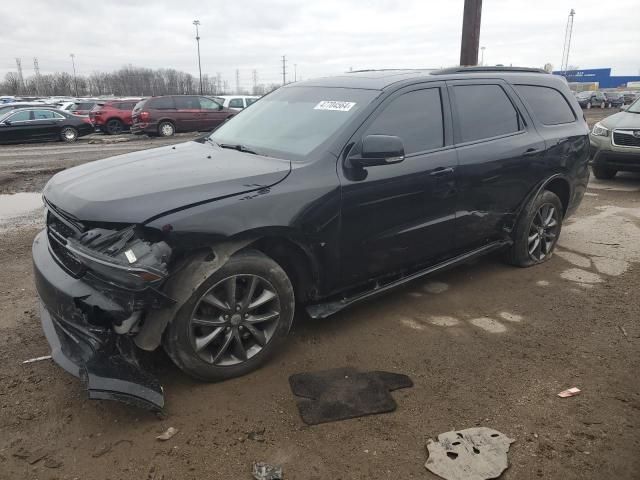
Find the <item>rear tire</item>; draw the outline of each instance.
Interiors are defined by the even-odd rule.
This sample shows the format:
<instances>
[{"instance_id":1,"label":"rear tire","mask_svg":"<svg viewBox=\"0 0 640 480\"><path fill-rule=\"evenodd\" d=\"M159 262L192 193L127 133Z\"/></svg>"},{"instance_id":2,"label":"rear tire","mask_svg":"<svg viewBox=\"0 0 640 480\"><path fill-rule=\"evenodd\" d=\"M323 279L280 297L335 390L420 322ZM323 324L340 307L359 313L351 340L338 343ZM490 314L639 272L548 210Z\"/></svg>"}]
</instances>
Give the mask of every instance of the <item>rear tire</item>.
<instances>
[{"instance_id":1,"label":"rear tire","mask_svg":"<svg viewBox=\"0 0 640 480\"><path fill-rule=\"evenodd\" d=\"M78 131L73 127L69 127L67 126L62 129L60 133L60 137L62 141L67 143L71 143L76 141L78 137Z\"/></svg>"},{"instance_id":2,"label":"rear tire","mask_svg":"<svg viewBox=\"0 0 640 480\"><path fill-rule=\"evenodd\" d=\"M112 135L117 135L123 132L124 128L124 125L122 121L118 119L114 118L115 119L110 119L106 124L106 130L107 134Z\"/></svg>"},{"instance_id":3,"label":"rear tire","mask_svg":"<svg viewBox=\"0 0 640 480\"><path fill-rule=\"evenodd\" d=\"M166 121L162 121L158 126L158 135L164 137L169 137L174 135L175 133L175 127L172 122Z\"/></svg>"},{"instance_id":4,"label":"rear tire","mask_svg":"<svg viewBox=\"0 0 640 480\"><path fill-rule=\"evenodd\" d=\"M279 264L259 251L244 251L234 255L199 287L182 307L167 328L163 340L164 348L177 366L191 376L204 381L218 381L244 375L258 368L277 352L288 334L293 320L295 305L294 291L289 279Z\"/></svg>"},{"instance_id":5,"label":"rear tire","mask_svg":"<svg viewBox=\"0 0 640 480\"><path fill-rule=\"evenodd\" d=\"M532 200L529 203L521 215L514 230L514 243L507 252L506 257L507 262L513 265L521 267L527 267L546 262L552 255L561 232L564 208L562 202L555 193L545 190Z\"/></svg>"},{"instance_id":6,"label":"rear tire","mask_svg":"<svg viewBox=\"0 0 640 480\"><path fill-rule=\"evenodd\" d=\"M598 179L605 180L614 178L617 173L617 170L611 168L599 166L593 166L592 168L594 175Z\"/></svg>"}]
</instances>

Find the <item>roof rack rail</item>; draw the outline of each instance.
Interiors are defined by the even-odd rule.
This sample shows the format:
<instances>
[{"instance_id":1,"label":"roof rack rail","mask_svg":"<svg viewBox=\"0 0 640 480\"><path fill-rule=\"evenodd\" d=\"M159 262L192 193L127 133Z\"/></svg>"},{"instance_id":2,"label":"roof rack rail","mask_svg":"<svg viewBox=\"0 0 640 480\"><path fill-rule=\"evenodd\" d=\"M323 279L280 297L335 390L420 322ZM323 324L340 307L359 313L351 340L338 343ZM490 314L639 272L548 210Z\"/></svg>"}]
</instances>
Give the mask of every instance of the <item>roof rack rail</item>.
<instances>
[{"instance_id":1,"label":"roof rack rail","mask_svg":"<svg viewBox=\"0 0 640 480\"><path fill-rule=\"evenodd\" d=\"M439 75L461 73L480 73L503 72L530 73L542 73L546 74L550 73L540 68L520 67L488 66L468 66L464 67L455 67L447 68L431 72L432 75Z\"/></svg>"}]
</instances>

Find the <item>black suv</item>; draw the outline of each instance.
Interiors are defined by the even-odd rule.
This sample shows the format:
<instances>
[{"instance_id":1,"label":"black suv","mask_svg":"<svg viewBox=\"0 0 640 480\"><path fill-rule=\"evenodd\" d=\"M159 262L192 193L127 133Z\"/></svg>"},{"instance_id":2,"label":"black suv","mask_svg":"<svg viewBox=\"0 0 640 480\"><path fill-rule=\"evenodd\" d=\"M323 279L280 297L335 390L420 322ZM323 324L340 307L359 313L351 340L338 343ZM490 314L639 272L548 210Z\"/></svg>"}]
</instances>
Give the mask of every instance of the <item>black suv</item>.
<instances>
[{"instance_id":1,"label":"black suv","mask_svg":"<svg viewBox=\"0 0 640 480\"><path fill-rule=\"evenodd\" d=\"M577 208L588 185L589 128L564 79L533 69L459 68L439 71L366 71L292 84L271 93L214 131L198 140L93 162L58 173L46 186L47 228L34 239L33 254L43 327L56 362L86 382L91 397L124 400L158 409L165 403L159 381L138 365L135 352L163 347L180 368L198 379L213 381L246 374L275 353L286 336L299 306L315 319L328 316L356 302L496 250L503 250L509 263L525 267L549 260L556 244L563 220Z\"/></svg>"}]
</instances>

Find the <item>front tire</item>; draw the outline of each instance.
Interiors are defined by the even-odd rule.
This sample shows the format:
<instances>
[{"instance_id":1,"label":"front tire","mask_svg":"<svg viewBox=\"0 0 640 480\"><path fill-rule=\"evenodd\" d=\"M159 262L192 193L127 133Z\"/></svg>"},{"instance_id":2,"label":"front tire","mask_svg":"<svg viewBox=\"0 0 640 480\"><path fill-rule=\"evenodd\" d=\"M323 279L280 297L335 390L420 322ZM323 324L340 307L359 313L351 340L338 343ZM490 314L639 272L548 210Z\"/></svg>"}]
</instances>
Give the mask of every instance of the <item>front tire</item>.
<instances>
[{"instance_id":1,"label":"front tire","mask_svg":"<svg viewBox=\"0 0 640 480\"><path fill-rule=\"evenodd\" d=\"M275 261L258 251L244 251L233 256L198 288L181 308L168 327L163 340L164 348L177 366L189 375L204 381L218 381L244 375L258 368L276 353L289 332L293 319L295 307L294 291L290 281L283 269Z\"/></svg>"},{"instance_id":2,"label":"front tire","mask_svg":"<svg viewBox=\"0 0 640 480\"><path fill-rule=\"evenodd\" d=\"M60 135L60 137L62 141L67 143L71 143L76 141L78 137L78 132L75 128L71 127L65 127L61 130Z\"/></svg>"},{"instance_id":3,"label":"front tire","mask_svg":"<svg viewBox=\"0 0 640 480\"><path fill-rule=\"evenodd\" d=\"M592 168L594 175L597 179L606 180L614 178L617 173L617 170L605 167L599 166L592 166Z\"/></svg>"},{"instance_id":4,"label":"front tire","mask_svg":"<svg viewBox=\"0 0 640 480\"><path fill-rule=\"evenodd\" d=\"M523 267L527 267L546 262L552 255L558 240L561 230L564 210L562 202L555 193L545 190L531 201L522 214L515 227L514 243L507 253L507 261L513 265Z\"/></svg>"}]
</instances>

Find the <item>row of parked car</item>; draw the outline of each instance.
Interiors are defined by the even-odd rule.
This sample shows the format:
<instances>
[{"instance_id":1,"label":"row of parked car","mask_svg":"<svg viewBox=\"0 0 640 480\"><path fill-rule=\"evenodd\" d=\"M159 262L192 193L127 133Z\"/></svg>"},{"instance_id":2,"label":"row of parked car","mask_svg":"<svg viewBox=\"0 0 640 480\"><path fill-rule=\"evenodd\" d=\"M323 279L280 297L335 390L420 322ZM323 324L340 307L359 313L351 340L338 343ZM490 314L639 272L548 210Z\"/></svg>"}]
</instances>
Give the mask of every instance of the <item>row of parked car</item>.
<instances>
[{"instance_id":1,"label":"row of parked car","mask_svg":"<svg viewBox=\"0 0 640 480\"><path fill-rule=\"evenodd\" d=\"M633 92L614 92L592 91L584 91L574 94L580 106L587 109L594 108L616 108L633 103L640 95L639 93Z\"/></svg>"},{"instance_id":2,"label":"row of parked car","mask_svg":"<svg viewBox=\"0 0 640 480\"><path fill-rule=\"evenodd\" d=\"M252 96L223 96L211 97L192 95L172 95L146 98L84 99L48 103L41 101L0 103L0 143L59 140L70 142L95 131L113 135L129 131L135 134L146 134L150 136L172 136L177 132L210 131L256 101L260 97Z\"/></svg>"}]
</instances>

